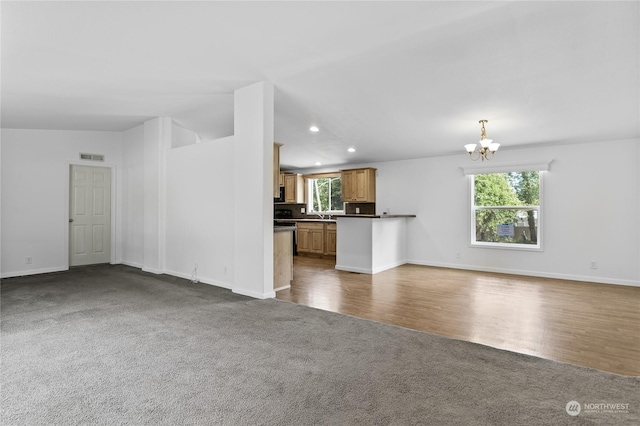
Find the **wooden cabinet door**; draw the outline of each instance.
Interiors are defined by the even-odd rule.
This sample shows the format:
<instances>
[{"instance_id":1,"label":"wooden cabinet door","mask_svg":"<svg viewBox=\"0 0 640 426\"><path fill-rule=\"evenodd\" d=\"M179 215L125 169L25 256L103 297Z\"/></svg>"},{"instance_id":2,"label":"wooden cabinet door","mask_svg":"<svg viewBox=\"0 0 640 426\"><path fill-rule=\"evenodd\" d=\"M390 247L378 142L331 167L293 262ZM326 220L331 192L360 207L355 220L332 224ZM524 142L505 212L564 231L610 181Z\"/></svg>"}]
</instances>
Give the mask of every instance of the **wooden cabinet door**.
<instances>
[{"instance_id":1,"label":"wooden cabinet door","mask_svg":"<svg viewBox=\"0 0 640 426\"><path fill-rule=\"evenodd\" d=\"M343 201L347 202L355 200L355 189L354 191L355 183L355 174L353 170L348 171L342 171L341 174L342 196Z\"/></svg>"},{"instance_id":2,"label":"wooden cabinet door","mask_svg":"<svg viewBox=\"0 0 640 426\"><path fill-rule=\"evenodd\" d=\"M322 254L324 253L324 224L315 222L298 222L298 238L297 243L299 252L317 253Z\"/></svg>"},{"instance_id":3,"label":"wooden cabinet door","mask_svg":"<svg viewBox=\"0 0 640 426\"><path fill-rule=\"evenodd\" d=\"M369 201L368 186L369 176L366 170L363 169L355 171L354 186L354 193L353 198L357 201L365 202Z\"/></svg>"},{"instance_id":4,"label":"wooden cabinet door","mask_svg":"<svg viewBox=\"0 0 640 426\"><path fill-rule=\"evenodd\" d=\"M298 228L297 233L297 250L300 252L309 252L310 250L309 230L307 229L302 229Z\"/></svg>"},{"instance_id":5,"label":"wooden cabinet door","mask_svg":"<svg viewBox=\"0 0 640 426\"><path fill-rule=\"evenodd\" d=\"M320 229L314 229L309 232L310 236L309 238L311 247L310 248L310 252L315 253L324 254L324 230Z\"/></svg>"},{"instance_id":6,"label":"wooden cabinet door","mask_svg":"<svg viewBox=\"0 0 640 426\"><path fill-rule=\"evenodd\" d=\"M341 170L342 192L342 197L344 202L375 202L375 168L364 168L362 169Z\"/></svg>"},{"instance_id":7,"label":"wooden cabinet door","mask_svg":"<svg viewBox=\"0 0 640 426\"><path fill-rule=\"evenodd\" d=\"M336 230L330 230L328 229L326 233L326 254L332 255L336 255L337 241L337 234Z\"/></svg>"},{"instance_id":8,"label":"wooden cabinet door","mask_svg":"<svg viewBox=\"0 0 640 426\"><path fill-rule=\"evenodd\" d=\"M286 203L304 203L304 180L302 175L294 174L284 174L285 202Z\"/></svg>"},{"instance_id":9,"label":"wooden cabinet door","mask_svg":"<svg viewBox=\"0 0 640 426\"><path fill-rule=\"evenodd\" d=\"M285 198L285 203L296 203L296 175L284 175Z\"/></svg>"}]
</instances>

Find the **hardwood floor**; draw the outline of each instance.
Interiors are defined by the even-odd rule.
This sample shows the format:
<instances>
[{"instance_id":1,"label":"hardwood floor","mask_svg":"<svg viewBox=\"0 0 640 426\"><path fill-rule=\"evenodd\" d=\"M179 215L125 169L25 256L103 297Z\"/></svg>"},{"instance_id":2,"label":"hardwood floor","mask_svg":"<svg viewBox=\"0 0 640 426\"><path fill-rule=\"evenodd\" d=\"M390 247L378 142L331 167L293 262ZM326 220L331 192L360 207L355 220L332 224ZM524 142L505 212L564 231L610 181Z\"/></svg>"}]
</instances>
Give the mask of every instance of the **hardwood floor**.
<instances>
[{"instance_id":1,"label":"hardwood floor","mask_svg":"<svg viewBox=\"0 0 640 426\"><path fill-rule=\"evenodd\" d=\"M640 288L602 284L410 265L405 265L373 275L345 272L334 269L335 260L296 255L294 262L294 279L290 289L278 292L276 298L317 308L424 331L516 352L626 375L640 376Z\"/></svg>"}]
</instances>

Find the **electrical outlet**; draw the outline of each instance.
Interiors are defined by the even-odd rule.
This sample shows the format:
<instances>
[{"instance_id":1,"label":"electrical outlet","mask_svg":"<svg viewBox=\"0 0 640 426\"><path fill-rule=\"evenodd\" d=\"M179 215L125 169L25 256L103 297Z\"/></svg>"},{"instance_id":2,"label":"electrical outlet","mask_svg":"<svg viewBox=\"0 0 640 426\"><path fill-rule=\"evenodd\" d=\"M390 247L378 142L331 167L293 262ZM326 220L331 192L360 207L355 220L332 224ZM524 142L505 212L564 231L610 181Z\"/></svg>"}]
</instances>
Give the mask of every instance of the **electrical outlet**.
<instances>
[{"instance_id":1,"label":"electrical outlet","mask_svg":"<svg viewBox=\"0 0 640 426\"><path fill-rule=\"evenodd\" d=\"M226 277L227 273L227 266L224 266L223 271L223 272Z\"/></svg>"},{"instance_id":2,"label":"electrical outlet","mask_svg":"<svg viewBox=\"0 0 640 426\"><path fill-rule=\"evenodd\" d=\"M28 257L26 257L26 264L32 264L32 257L30 256Z\"/></svg>"},{"instance_id":3,"label":"electrical outlet","mask_svg":"<svg viewBox=\"0 0 640 426\"><path fill-rule=\"evenodd\" d=\"M590 266L591 269L598 269L597 262L595 261L591 261Z\"/></svg>"},{"instance_id":4,"label":"electrical outlet","mask_svg":"<svg viewBox=\"0 0 640 426\"><path fill-rule=\"evenodd\" d=\"M302 207L300 210L301 214L304 214L306 211L305 207Z\"/></svg>"},{"instance_id":5,"label":"electrical outlet","mask_svg":"<svg viewBox=\"0 0 640 426\"><path fill-rule=\"evenodd\" d=\"M360 212L360 208L356 207L355 212L357 214L361 213Z\"/></svg>"},{"instance_id":6,"label":"electrical outlet","mask_svg":"<svg viewBox=\"0 0 640 426\"><path fill-rule=\"evenodd\" d=\"M461 258L461 253L459 252L456 253L456 258L459 258L457 259Z\"/></svg>"}]
</instances>

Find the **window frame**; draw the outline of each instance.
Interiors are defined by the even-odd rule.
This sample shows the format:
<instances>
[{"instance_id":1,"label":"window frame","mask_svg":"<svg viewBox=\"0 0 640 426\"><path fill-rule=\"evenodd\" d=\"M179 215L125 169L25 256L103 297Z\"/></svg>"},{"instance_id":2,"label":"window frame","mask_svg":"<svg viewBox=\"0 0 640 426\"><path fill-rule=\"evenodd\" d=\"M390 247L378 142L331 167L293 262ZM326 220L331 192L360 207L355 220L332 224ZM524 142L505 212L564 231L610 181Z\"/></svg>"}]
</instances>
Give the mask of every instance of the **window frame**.
<instances>
[{"instance_id":1,"label":"window frame","mask_svg":"<svg viewBox=\"0 0 640 426\"><path fill-rule=\"evenodd\" d=\"M544 239L544 214L543 210L544 200L544 182L547 169L543 170L538 170L527 168L522 169L517 168L515 169L506 171L502 169L498 170L487 169L486 171L480 171L476 169L473 174L468 174L469 188L469 246L472 248L483 248L542 252ZM526 171L537 171L539 174L539 204L536 206L524 205L526 206L480 206L479 208L475 206L475 176L482 174L491 174L520 173ZM537 211L537 244L508 243L476 241L476 212L479 210L533 210Z\"/></svg>"},{"instance_id":2,"label":"window frame","mask_svg":"<svg viewBox=\"0 0 640 426\"><path fill-rule=\"evenodd\" d=\"M340 178L341 182L341 197L342 195L342 185L341 174L339 171L337 172L318 173L314 174L304 175L305 198L306 212L308 215L323 214L331 215L340 214L344 214L344 200L342 203L342 209L338 210L320 211L312 211L313 201L311 198L313 193L311 186L311 180L317 179L328 178Z\"/></svg>"}]
</instances>

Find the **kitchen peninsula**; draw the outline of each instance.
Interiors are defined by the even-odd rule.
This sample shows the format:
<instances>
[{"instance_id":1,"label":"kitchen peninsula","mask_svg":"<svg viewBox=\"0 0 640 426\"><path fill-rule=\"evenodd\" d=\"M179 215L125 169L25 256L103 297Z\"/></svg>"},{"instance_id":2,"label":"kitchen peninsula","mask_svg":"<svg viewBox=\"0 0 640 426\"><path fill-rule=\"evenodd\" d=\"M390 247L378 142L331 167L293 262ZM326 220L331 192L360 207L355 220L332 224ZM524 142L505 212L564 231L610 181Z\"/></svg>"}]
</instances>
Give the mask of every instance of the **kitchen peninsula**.
<instances>
[{"instance_id":1,"label":"kitchen peninsula","mask_svg":"<svg viewBox=\"0 0 640 426\"><path fill-rule=\"evenodd\" d=\"M290 288L290 284L293 277L293 242L295 226L274 226L273 250L274 256L274 272L273 281L274 291Z\"/></svg>"},{"instance_id":2,"label":"kitchen peninsula","mask_svg":"<svg viewBox=\"0 0 640 426\"><path fill-rule=\"evenodd\" d=\"M406 263L407 249L407 223L408 219L417 217L413 215L377 215L347 214L334 217L337 219L337 249L335 269L360 273L373 274L402 265Z\"/></svg>"}]
</instances>

